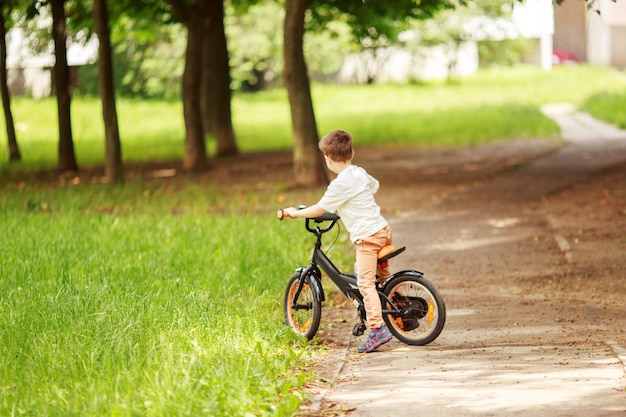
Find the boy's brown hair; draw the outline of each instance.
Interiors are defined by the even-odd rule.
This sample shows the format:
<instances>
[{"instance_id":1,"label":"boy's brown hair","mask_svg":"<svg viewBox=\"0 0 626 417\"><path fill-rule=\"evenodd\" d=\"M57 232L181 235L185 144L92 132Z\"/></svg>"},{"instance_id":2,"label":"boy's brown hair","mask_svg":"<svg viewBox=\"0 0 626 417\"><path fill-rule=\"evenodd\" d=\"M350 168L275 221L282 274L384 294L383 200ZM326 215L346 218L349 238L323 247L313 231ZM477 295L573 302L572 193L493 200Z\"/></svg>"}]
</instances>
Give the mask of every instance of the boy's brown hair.
<instances>
[{"instance_id":1,"label":"boy's brown hair","mask_svg":"<svg viewBox=\"0 0 626 417\"><path fill-rule=\"evenodd\" d=\"M324 155L336 162L345 162L350 160L353 158L352 135L347 132L339 130L333 130L324 136L319 143L319 148Z\"/></svg>"}]
</instances>

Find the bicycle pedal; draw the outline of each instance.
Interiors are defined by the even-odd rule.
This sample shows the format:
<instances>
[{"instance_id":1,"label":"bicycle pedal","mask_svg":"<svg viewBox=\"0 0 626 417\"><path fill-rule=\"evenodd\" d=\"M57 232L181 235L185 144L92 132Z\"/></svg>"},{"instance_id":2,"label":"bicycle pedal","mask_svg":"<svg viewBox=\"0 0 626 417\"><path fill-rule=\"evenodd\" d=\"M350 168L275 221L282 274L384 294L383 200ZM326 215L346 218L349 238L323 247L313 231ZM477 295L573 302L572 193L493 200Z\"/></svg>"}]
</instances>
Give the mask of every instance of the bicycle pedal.
<instances>
[{"instance_id":1,"label":"bicycle pedal","mask_svg":"<svg viewBox=\"0 0 626 417\"><path fill-rule=\"evenodd\" d=\"M355 336L360 336L364 334L366 329L366 326L363 324L358 324L353 327L353 329L352 334Z\"/></svg>"}]
</instances>

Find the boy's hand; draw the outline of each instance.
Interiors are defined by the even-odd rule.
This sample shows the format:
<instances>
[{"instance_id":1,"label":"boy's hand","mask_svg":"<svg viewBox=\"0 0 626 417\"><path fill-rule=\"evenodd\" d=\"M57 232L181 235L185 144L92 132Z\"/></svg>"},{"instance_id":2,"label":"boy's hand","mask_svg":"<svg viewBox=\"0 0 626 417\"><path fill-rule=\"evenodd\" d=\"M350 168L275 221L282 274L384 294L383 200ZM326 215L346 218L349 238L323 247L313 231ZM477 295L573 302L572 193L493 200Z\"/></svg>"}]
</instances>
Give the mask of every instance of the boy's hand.
<instances>
[{"instance_id":1,"label":"boy's hand","mask_svg":"<svg viewBox=\"0 0 626 417\"><path fill-rule=\"evenodd\" d=\"M297 211L298 210L293 207L288 207L290 208L279 209L277 212L277 217L279 220L283 220L285 218L294 218L293 213Z\"/></svg>"},{"instance_id":2,"label":"boy's hand","mask_svg":"<svg viewBox=\"0 0 626 417\"><path fill-rule=\"evenodd\" d=\"M320 216L325 213L324 209L316 205L307 207L305 206L300 206L299 208L291 207L279 209L277 213L277 218L281 220L284 218L290 218L294 219L299 218L314 218Z\"/></svg>"}]
</instances>

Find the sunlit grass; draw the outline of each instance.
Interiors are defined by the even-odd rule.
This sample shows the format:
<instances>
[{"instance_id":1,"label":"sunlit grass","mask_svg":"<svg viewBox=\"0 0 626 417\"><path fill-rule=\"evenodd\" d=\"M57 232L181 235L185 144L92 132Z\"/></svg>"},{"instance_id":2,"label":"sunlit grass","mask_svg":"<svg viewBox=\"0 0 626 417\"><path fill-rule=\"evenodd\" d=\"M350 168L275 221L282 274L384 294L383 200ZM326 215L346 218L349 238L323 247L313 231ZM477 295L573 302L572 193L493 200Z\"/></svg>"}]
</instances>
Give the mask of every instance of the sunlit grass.
<instances>
[{"instance_id":1,"label":"sunlit grass","mask_svg":"<svg viewBox=\"0 0 626 417\"><path fill-rule=\"evenodd\" d=\"M305 259L305 238L297 222L277 224L270 216L255 216L240 210L237 198L222 196L205 186L188 184L184 187L148 186L132 183L120 188L87 185L49 188L21 185L0 190L0 226L6 239L0 240L0 290L3 294L0 315L0 415L82 415L103 416L292 415L303 399L299 388L307 377L294 373L305 350L282 326L282 290L295 265ZM215 215L212 210L221 203L233 206L230 214Z\"/></svg>"},{"instance_id":2,"label":"sunlit grass","mask_svg":"<svg viewBox=\"0 0 626 417\"><path fill-rule=\"evenodd\" d=\"M117 107L120 136L123 142L124 159L129 162L181 158L184 152L184 127L181 104L158 101L138 101L118 100ZM18 140L25 165L39 167L54 166L57 154L58 129L56 101L53 97L39 100L18 97L12 100L12 110L15 121ZM104 132L101 103L96 99L79 98L72 101L72 131L75 150L79 165L88 166L102 163L104 151ZM6 150L4 141L0 146L0 155Z\"/></svg>"},{"instance_id":3,"label":"sunlit grass","mask_svg":"<svg viewBox=\"0 0 626 417\"><path fill-rule=\"evenodd\" d=\"M332 129L339 128L353 132L359 147L374 144L413 144L417 146L466 146L499 139L547 137L558 135L558 126L539 112L540 105L552 102L569 102L579 107L592 97L609 97L623 92L625 86L624 75L614 69L580 65L557 67L548 72L535 67L522 67L481 71L477 75L449 83L437 82L423 84L347 86L313 84L312 91L319 136ZM153 160L181 160L184 153L184 127L182 106L179 102L131 101L122 99L117 102L123 158L125 162ZM292 145L291 117L285 90L278 89L252 94L235 94L232 103L233 123L239 147L244 152L272 149L289 149ZM36 100L16 98L12 104L23 161L10 169L55 168L57 155L56 103L54 99ZM99 101L95 99L75 99L72 106L72 121L76 154L80 166L102 164L104 150L104 132ZM0 141L0 172L8 170L6 141ZM614 119L624 105L617 95L612 114L608 111L599 112L599 116ZM208 138L208 152L214 152L214 141Z\"/></svg>"},{"instance_id":4,"label":"sunlit grass","mask_svg":"<svg viewBox=\"0 0 626 417\"><path fill-rule=\"evenodd\" d=\"M626 128L626 87L623 87L621 92L607 93L600 93L592 96L584 102L582 109L588 112L594 116L600 119L624 129Z\"/></svg>"},{"instance_id":5,"label":"sunlit grass","mask_svg":"<svg viewBox=\"0 0 626 417\"><path fill-rule=\"evenodd\" d=\"M466 146L499 139L520 138L533 138L558 134L558 127L538 110L542 104L556 102L569 102L578 107L589 97L599 92L623 90L626 86L623 75L613 69L582 66L570 67L556 67L549 73L534 67L520 67L512 69L483 71L474 76L452 83L437 83L410 86L400 85L353 86L346 89L316 86L315 102L321 134L333 128L341 128L355 133L355 137L360 143L415 144L421 146Z\"/></svg>"}]
</instances>

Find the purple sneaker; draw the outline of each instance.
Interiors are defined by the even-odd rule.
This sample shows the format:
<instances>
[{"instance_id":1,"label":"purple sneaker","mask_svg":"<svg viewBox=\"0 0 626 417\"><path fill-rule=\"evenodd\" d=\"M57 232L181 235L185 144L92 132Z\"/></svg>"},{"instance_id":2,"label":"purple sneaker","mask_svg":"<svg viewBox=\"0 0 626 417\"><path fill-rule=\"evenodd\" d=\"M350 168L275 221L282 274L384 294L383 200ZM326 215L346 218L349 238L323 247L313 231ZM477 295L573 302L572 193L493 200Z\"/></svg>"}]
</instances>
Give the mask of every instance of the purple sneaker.
<instances>
[{"instance_id":1,"label":"purple sneaker","mask_svg":"<svg viewBox=\"0 0 626 417\"><path fill-rule=\"evenodd\" d=\"M378 329L372 329L369 334L364 344L358 347L357 350L360 353L368 353L373 351L382 345L386 343L392 339L392 335L386 326L383 326Z\"/></svg>"}]
</instances>

